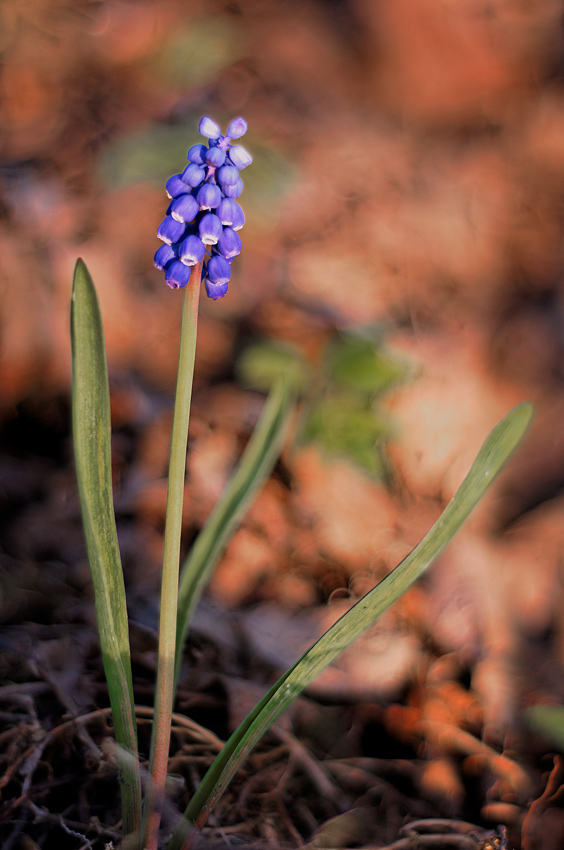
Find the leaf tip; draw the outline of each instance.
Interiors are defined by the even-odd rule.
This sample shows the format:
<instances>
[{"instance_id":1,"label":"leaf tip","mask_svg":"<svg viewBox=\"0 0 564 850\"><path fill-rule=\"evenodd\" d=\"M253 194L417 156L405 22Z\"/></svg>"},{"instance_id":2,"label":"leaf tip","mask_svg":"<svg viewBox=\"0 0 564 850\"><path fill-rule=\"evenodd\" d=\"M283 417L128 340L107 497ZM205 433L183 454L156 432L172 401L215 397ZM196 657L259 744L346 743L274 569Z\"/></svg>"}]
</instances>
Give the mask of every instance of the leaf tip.
<instances>
[{"instance_id":1,"label":"leaf tip","mask_svg":"<svg viewBox=\"0 0 564 850\"><path fill-rule=\"evenodd\" d=\"M528 401L524 401L519 404L513 409L512 413L515 419L516 424L520 426L524 435L526 433L530 426L534 417L535 412L534 405Z\"/></svg>"}]
</instances>

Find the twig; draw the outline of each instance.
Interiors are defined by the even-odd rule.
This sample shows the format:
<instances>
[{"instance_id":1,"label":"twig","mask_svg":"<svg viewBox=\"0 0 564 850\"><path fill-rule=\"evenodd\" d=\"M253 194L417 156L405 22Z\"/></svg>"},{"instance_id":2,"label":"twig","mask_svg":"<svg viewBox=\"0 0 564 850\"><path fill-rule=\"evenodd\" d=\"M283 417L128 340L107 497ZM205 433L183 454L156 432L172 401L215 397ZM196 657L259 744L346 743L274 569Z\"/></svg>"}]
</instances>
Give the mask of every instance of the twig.
<instances>
[{"instance_id":1,"label":"twig","mask_svg":"<svg viewBox=\"0 0 564 850\"><path fill-rule=\"evenodd\" d=\"M95 832L97 836L106 836L112 839L121 840L121 834L112 828L104 826L98 822L94 822L87 824L80 822L66 819L60 814L53 814L37 806L29 800L27 804L34 816L35 822L44 822L59 825L66 832L82 839L87 842L91 846L92 842L87 839L83 832Z\"/></svg>"},{"instance_id":2,"label":"twig","mask_svg":"<svg viewBox=\"0 0 564 850\"><path fill-rule=\"evenodd\" d=\"M288 746L295 760L308 774L321 795L342 811L346 806L343 796L336 784L332 781L329 773L324 767L306 748L295 736L278 726L274 726L271 731Z\"/></svg>"}]
</instances>

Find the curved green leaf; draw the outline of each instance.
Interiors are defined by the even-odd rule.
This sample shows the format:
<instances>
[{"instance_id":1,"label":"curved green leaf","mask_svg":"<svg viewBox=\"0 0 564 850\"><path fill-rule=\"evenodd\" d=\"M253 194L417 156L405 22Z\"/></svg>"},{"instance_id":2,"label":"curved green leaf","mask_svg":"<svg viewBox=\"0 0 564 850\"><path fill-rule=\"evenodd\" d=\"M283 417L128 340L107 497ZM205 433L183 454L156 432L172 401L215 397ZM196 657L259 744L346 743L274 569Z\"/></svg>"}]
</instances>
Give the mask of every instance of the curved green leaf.
<instances>
[{"instance_id":1,"label":"curved green leaf","mask_svg":"<svg viewBox=\"0 0 564 850\"><path fill-rule=\"evenodd\" d=\"M113 507L111 467L111 435L109 393L104 335L100 310L93 282L83 261L78 259L74 274L71 315L72 365L72 414L75 461L84 530L94 589L97 621L104 667L107 680L117 743L133 756L120 759L120 777L122 793L123 829L126 835L139 829L141 808L141 791L137 757L137 742L130 657L125 591Z\"/></svg>"},{"instance_id":2,"label":"curved green leaf","mask_svg":"<svg viewBox=\"0 0 564 850\"><path fill-rule=\"evenodd\" d=\"M225 789L240 765L267 730L309 683L346 648L427 569L448 543L493 481L508 458L524 436L532 417L532 405L522 404L512 410L493 430L487 438L465 479L435 524L414 550L385 578L339 620L285 673L251 712L232 735L207 772L184 814L184 818L169 843L169 850L180 850L193 827L202 825L213 806Z\"/></svg>"}]
</instances>

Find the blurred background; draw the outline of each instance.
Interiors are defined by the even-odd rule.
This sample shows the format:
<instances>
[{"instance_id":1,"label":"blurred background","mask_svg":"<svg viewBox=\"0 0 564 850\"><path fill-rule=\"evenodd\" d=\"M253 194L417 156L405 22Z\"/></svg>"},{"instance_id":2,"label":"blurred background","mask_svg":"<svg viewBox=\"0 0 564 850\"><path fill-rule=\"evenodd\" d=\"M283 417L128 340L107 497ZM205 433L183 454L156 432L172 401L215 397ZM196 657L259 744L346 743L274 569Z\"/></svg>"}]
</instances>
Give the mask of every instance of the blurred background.
<instances>
[{"instance_id":1,"label":"blurred background","mask_svg":"<svg viewBox=\"0 0 564 850\"><path fill-rule=\"evenodd\" d=\"M2 620L12 631L2 674L6 679L28 675L18 627L23 622L34 647L54 634L41 629L91 623L91 594L81 534L69 432L70 349L69 310L72 273L77 257L85 259L97 286L105 325L112 395L116 505L133 621L154 628L162 542L169 432L182 294L169 290L152 263L158 226L166 209L165 180L183 169L203 114L225 126L239 114L250 124L244 141L255 161L245 173L243 246L226 299L202 302L186 491L185 531L188 542L208 515L244 446L274 375L284 369L301 393L300 408L282 461L229 546L210 588L207 604L239 614L251 657L280 670L342 611L391 569L423 535L461 481L489 429L516 403L527 399L536 405L536 419L528 438L472 520L432 571L335 670L323 675L313 690L326 699L382 700L394 710L369 722L409 739L408 714L464 727L443 688L472 700L475 738L500 749L517 746L520 711L526 705L564 700L563 535L564 435L564 10L562 1L512 2L505 0L157 0L74 2L5 0L0 7L0 468ZM460 814L467 799L459 751L428 741L427 759L445 771L428 771L426 793ZM481 815L517 829L532 788L503 790L486 780Z\"/></svg>"}]
</instances>

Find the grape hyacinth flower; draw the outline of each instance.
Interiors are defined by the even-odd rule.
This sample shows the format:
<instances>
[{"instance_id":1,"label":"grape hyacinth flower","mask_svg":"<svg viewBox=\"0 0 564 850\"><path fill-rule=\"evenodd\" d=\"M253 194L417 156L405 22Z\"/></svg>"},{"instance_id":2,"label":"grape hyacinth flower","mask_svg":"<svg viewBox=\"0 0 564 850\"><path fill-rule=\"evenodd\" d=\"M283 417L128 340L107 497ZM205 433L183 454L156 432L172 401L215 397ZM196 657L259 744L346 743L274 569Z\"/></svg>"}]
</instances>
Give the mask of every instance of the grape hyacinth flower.
<instances>
[{"instance_id":1,"label":"grape hyacinth flower","mask_svg":"<svg viewBox=\"0 0 564 850\"><path fill-rule=\"evenodd\" d=\"M245 220L242 208L234 199L240 196L244 186L239 173L252 162L252 157L240 144L231 144L247 132L247 123L243 117L234 118L228 126L226 135L222 135L219 125L207 116L199 122L199 132L208 141L208 145L198 144L191 146L187 154L188 164L184 171L169 178L166 184L166 191L170 201L166 216L157 231L157 237L165 243L157 250L154 260L155 267L165 272L165 282L173 289L184 288L189 281L192 267L203 261L202 277L208 297L217 300L227 293L233 259L241 252L241 241L237 231L242 228Z\"/></svg>"}]
</instances>

